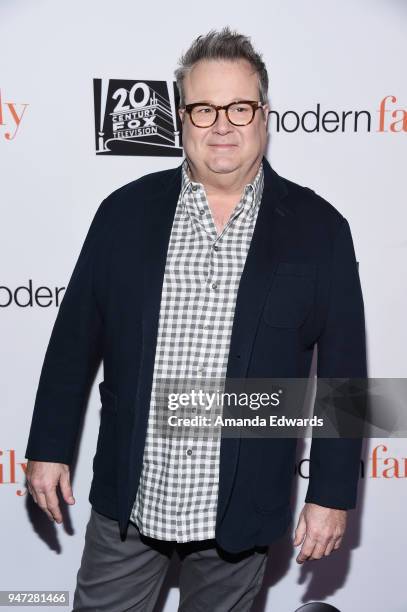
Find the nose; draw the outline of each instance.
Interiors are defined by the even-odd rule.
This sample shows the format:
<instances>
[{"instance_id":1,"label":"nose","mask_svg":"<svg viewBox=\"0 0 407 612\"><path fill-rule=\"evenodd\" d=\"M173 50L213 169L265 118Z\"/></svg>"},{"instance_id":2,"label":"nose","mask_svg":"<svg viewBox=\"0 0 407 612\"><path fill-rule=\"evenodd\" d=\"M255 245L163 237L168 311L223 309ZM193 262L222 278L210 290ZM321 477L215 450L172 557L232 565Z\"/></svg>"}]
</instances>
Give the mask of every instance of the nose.
<instances>
[{"instance_id":1,"label":"nose","mask_svg":"<svg viewBox=\"0 0 407 612\"><path fill-rule=\"evenodd\" d=\"M217 119L214 125L213 126L213 130L218 133L224 134L230 131L234 128L233 127L231 123L229 121L226 115L226 110L224 109L220 109L222 110L219 110Z\"/></svg>"}]
</instances>

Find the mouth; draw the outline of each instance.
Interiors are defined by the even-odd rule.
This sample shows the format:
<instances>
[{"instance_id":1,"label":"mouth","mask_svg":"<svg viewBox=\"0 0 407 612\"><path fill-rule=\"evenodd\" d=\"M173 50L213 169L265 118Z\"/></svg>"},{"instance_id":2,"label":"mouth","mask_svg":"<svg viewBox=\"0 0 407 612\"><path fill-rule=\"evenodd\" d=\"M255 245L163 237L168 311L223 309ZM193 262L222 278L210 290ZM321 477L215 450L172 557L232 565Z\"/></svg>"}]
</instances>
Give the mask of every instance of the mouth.
<instances>
[{"instance_id":1,"label":"mouth","mask_svg":"<svg viewBox=\"0 0 407 612\"><path fill-rule=\"evenodd\" d=\"M211 144L210 147L221 148L230 148L235 147L238 145L230 144Z\"/></svg>"}]
</instances>

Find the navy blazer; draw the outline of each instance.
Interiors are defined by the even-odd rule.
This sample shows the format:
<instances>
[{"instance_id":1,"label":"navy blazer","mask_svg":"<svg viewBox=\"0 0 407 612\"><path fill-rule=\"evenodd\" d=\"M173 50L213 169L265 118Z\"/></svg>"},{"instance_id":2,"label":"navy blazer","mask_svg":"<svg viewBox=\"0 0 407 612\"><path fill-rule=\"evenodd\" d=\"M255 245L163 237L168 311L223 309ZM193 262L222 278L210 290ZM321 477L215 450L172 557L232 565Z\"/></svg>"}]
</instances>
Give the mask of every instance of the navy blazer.
<instances>
[{"instance_id":1,"label":"navy blazer","mask_svg":"<svg viewBox=\"0 0 407 612\"><path fill-rule=\"evenodd\" d=\"M89 388L101 359L104 365L104 381L99 385L102 409L89 500L96 511L118 520L122 539L126 537L129 518L139 483L147 427L162 285L168 244L181 184L181 167L148 174L114 191L101 203L93 219L60 306L45 355L35 401L25 458L33 460L72 463ZM226 377L235 378L308 377L315 343L318 348L318 377L366 377L364 304L349 222L330 204L312 190L279 176L264 157L264 190L251 243L238 291ZM226 550L233 553L258 545L267 545L285 532L292 519L290 503L297 439L223 438L221 442L219 493L215 539ZM355 507L361 448L361 439L312 439L309 483L305 501L333 508L348 509Z\"/></svg>"}]
</instances>

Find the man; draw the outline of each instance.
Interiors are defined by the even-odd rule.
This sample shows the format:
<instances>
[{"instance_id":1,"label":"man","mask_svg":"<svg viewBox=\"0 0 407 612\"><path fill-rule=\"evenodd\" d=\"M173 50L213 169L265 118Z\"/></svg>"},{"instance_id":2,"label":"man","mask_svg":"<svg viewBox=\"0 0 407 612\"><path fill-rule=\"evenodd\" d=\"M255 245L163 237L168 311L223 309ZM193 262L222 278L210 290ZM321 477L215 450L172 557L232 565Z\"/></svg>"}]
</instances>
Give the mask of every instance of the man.
<instances>
[{"instance_id":1,"label":"man","mask_svg":"<svg viewBox=\"0 0 407 612\"><path fill-rule=\"evenodd\" d=\"M101 357L104 362L104 379L100 386L102 412L90 496L92 507L74 601L74 610L153 610L174 546L182 559L179 610L250 610L263 578L269 544L285 532L291 521L290 498L295 459L296 438L277 439L164 437L160 429L159 381L165 378L233 378L308 377L315 343L318 347L318 377L366 377L366 366L363 300L349 223L334 207L310 190L277 175L265 158L269 107L267 101L268 78L265 65L247 38L226 28L198 38L183 57L177 73L185 159L180 167L147 175L115 191L98 207L58 313L43 365L26 455L28 488L37 504L58 524L62 519L56 492L58 483L67 504L74 503L69 474L88 385ZM309 488L295 533L294 546L302 545L296 562L322 558L341 546L348 509L355 507L361 440L316 438L312 440Z\"/></svg>"}]
</instances>

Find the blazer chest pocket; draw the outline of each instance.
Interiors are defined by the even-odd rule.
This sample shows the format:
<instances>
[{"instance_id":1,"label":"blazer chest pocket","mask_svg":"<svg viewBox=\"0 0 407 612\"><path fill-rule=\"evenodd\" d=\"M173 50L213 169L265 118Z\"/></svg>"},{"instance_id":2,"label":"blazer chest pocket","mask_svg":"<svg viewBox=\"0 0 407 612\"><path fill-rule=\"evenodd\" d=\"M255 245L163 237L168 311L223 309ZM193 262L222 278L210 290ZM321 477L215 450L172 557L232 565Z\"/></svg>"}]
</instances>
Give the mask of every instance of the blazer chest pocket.
<instances>
[{"instance_id":1,"label":"blazer chest pocket","mask_svg":"<svg viewBox=\"0 0 407 612\"><path fill-rule=\"evenodd\" d=\"M266 323L271 326L281 328L299 328L305 321L313 306L316 275L316 264L298 262L280 262L277 266L272 283L271 288L267 296L263 316Z\"/></svg>"}]
</instances>

